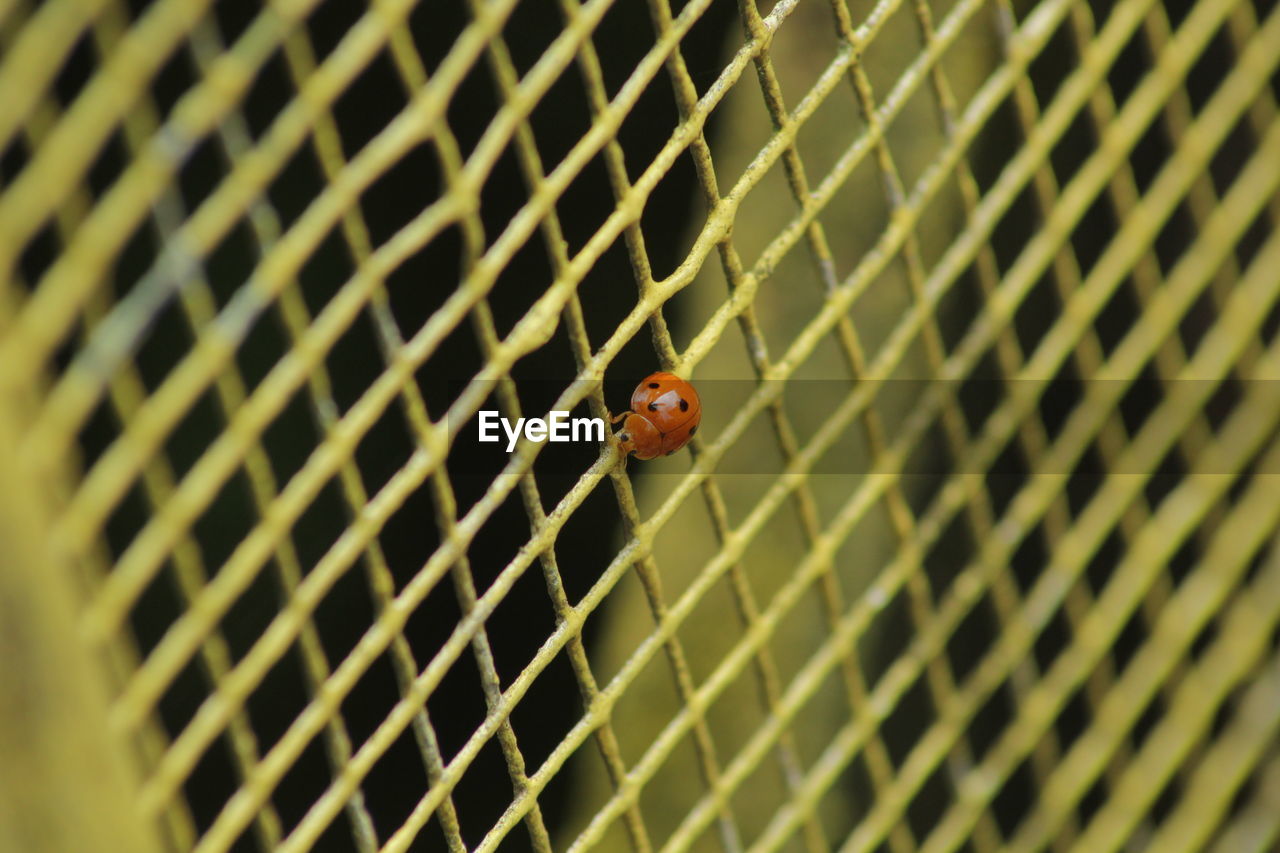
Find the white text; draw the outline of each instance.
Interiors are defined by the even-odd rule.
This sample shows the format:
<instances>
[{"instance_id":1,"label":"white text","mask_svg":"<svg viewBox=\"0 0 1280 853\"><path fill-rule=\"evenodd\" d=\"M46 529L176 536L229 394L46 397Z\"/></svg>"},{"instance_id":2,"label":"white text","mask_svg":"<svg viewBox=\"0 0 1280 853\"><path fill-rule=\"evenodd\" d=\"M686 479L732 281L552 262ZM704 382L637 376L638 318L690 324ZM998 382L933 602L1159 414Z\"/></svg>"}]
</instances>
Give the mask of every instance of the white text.
<instances>
[{"instance_id":1,"label":"white text","mask_svg":"<svg viewBox=\"0 0 1280 853\"><path fill-rule=\"evenodd\" d=\"M514 425L496 410L481 410L479 414L478 441L483 442L499 442L498 426L507 437L507 452L512 453L521 434L528 440L534 442L550 441L555 442L604 441L605 427L603 419L587 417L570 419L568 411L551 411L547 419L539 418L518 418Z\"/></svg>"}]
</instances>

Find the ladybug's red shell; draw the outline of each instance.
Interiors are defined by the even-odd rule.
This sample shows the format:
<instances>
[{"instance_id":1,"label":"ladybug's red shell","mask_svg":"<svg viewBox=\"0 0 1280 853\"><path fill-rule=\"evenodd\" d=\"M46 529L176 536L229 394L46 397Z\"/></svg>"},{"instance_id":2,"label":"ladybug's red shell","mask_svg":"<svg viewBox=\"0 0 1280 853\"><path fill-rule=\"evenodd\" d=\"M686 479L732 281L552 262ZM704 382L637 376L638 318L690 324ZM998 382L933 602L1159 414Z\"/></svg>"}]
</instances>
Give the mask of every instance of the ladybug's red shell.
<instances>
[{"instance_id":1,"label":"ladybug's red shell","mask_svg":"<svg viewBox=\"0 0 1280 853\"><path fill-rule=\"evenodd\" d=\"M623 430L619 434L624 452L634 452L637 459L646 460L676 452L692 438L700 422L701 414L700 400L692 385L672 373L658 372L646 377L637 387L631 396L631 411L624 413L613 420L624 419Z\"/></svg>"}]
</instances>

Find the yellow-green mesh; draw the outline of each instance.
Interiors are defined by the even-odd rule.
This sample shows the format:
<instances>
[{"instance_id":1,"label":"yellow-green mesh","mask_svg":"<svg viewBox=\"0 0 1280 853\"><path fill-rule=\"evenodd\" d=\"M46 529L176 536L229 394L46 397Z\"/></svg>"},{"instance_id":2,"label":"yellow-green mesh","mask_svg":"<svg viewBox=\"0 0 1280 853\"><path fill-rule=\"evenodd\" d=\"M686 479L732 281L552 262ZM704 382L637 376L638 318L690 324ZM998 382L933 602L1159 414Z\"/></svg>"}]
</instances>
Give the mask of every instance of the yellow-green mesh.
<instances>
[{"instance_id":1,"label":"yellow-green mesh","mask_svg":"<svg viewBox=\"0 0 1280 853\"><path fill-rule=\"evenodd\" d=\"M710 1L649 0L654 46L611 98L590 37L612 2L559 0L563 31L532 69L519 74L502 35L515 0L469 3L471 21L430 74L406 23L413 3L377 2L321 61L304 26L314 2L272 3L228 46L201 1L159 0L135 18L118 2L0 3L0 142L19 140L31 154L0 192L0 468L32 506L0 502L1 521L26 525L45 551L8 550L5 585L22 601L52 600L44 638L79 668L39 689L53 705L78 697L110 792L59 782L66 756L48 755L48 778L9 778L5 790L78 816L123 792L138 814L111 831L179 849L310 848L344 811L355 850L411 850L432 818L450 850L464 849L453 792L484 747L496 740L515 794L476 849L517 842L538 849L960 850L1271 849L1280 830L1275 629L1280 618L1276 459L1279 352L1268 318L1280 293L1280 132L1270 80L1280 59L1280 12L1237 0L1198 0L1176 27L1153 0L1119 0L1105 16L1069 0L853 4L744 2L716 79L700 94L679 47ZM634 483L610 444L549 512L538 489L537 445L523 442L478 503L460 508L445 462L458 433L493 389L504 415L523 415L511 369L564 328L578 375L553 408L608 412L599 378L648 324L657 364L686 376L753 377L753 390L719 413L675 478ZM427 324L401 337L386 278L451 228L462 234L464 277ZM358 202L368 186L419 145L435 151L445 192L389 240L376 245ZM607 477L623 534L614 558L576 604L566 595L556 560L565 523ZM503 679L495 667L486 622L536 561L558 622L524 669ZM561 653L571 666L583 713L541 765L526 762L510 712ZM656 278L640 222L656 188L688 151L701 201L682 261ZM406 91L406 108L359 151L345 152L331 105L385 51ZM428 782L404 822L379 833L360 784L404 732L411 732ZM527 118L562 72L580 75L593 125L560 163L544 162ZM417 489L429 489L442 546L398 590L377 533ZM462 657L477 668L486 720L457 753L444 755L424 702ZM620 237L637 284L634 306L603 342L590 340L578 287ZM260 744L245 703L296 643L312 701L273 744ZM429 414L414 376L449 336L470 323L485 366L446 413ZM363 572L377 614L352 652L330 665L315 612L340 577ZM221 487L242 470L251 488L253 527L222 566L207 565L194 528ZM324 358L362 311L371 317L386 369L343 411ZM504 336L487 301L500 275L526 242L542 240L554 278ZM533 532L490 586L477 589L467 555L486 521L517 491ZM580 170L601 156L615 207L593 237L571 253L556 204ZM390 406L402 406L416 452L372 495L354 458L359 440ZM629 160L616 135L642 90L669 85L679 119L651 163ZM278 482L262 436L303 388L322 438L296 475ZM464 153L446 119L452 97L475 65L488 67L502 105L475 149ZM254 274L221 309L199 263L244 221L262 255ZM183 788L208 750L225 737L239 786L204 828L188 813ZM265 568L286 602L245 654L233 656L220 623ZM401 698L367 739L353 739L341 701L385 653ZM290 530L335 477L351 522L319 561L305 566ZM298 274L335 226L357 269L322 311L309 309ZM312 145L326 185L287 227L264 192L302 145ZM463 614L443 648L418 660L405 623L448 574ZM500 234L485 234L478 194L510 145L530 199ZM172 566L183 613L143 656L128 627L148 584ZM256 139L241 113L256 72L279 50L297 95ZM216 441L179 475L163 444L209 388L225 423ZM331 775L301 820L283 820L271 792L319 738ZM154 388L139 375L132 350L156 319L189 325L194 342ZM234 351L267 310L279 311L291 349L256 386L238 372ZM213 194L188 211L176 183L185 155L213 135L231 164ZM166 732L156 705L196 657L211 678L207 698L187 724ZM151 273L116 297L115 255L148 218L165 246ZM985 605L997 627L977 663L958 675L946 651L967 615ZM48 95L70 50L88 37L99 54L95 76L70 105ZM1017 136L996 179L982 189L971 162L982 133L1011 116ZM104 525L139 481L149 510L145 527L119 554L105 548ZM187 51L200 79L165 116L149 94L172 51ZM943 588L929 583L924 560L955 524L976 544ZM1100 198L1119 222L1097 259L1083 265L1071 239ZM1088 381L1063 422L1050 430L1038 406L1064 364ZM122 426L118 439L82 467L80 435L105 393ZM1186 83L1216 37L1231 53L1225 78L1197 110ZM1009 262L998 259L992 234L1017 203L1031 206L1037 225ZM994 372L1001 398L981 423L970 423L955 389L982 371ZM114 133L128 149L129 167L107 191L91 192L84 175ZM1037 91L1032 65L1055 37L1068 41L1076 59L1052 93ZM1017 313L1046 278L1061 306L1033 341L1016 332ZM890 723L917 686L936 710L895 757ZM1219 193L1209 170L1238 125L1251 139L1237 178ZM1091 146L1073 174L1059 174L1050 156L1076 121L1091 129ZM823 454L856 432L866 475L821 476ZM1141 309L1117 341L1102 342L1094 323L1119 292ZM1134 149L1155 124L1173 152L1151 178L1137 180ZM1166 270L1153 246L1175 213L1194 222L1194 237ZM1136 428L1120 415L1127 389L1155 375L1160 403ZM1001 827L993 801L1017 773L1032 782L1018 825ZM1012 445L1032 473L1001 500L986 477ZM577 812L549 826L538 796L557 777L570 778ZM51 221L59 249L36 281L22 281L21 259ZM797 412L799 378L844 376L843 396ZM1109 76L1135 37L1148 63L1120 104ZM735 453L759 446L778 456L782 474L735 480ZM57 743L42 727L68 723L10 712L8 743ZM1046 558L1025 590L1010 567L1027 539L1043 539ZM1012 696L1012 714L977 744L973 722L995 694ZM1068 475L1092 452L1103 470L1086 501L1071 498ZM946 461L939 485L925 493L910 474L921 447ZM937 773L946 792L932 824L909 818ZM1123 667L1109 651L1137 612L1145 633ZM1087 724L1067 743L1054 725L1068 702L1084 702ZM1055 618L1068 625L1060 650L1042 666L1035 643ZM1190 352L1178 328L1207 299L1211 323ZM1210 421L1209 402L1226 377L1243 389L1226 416ZM888 630L905 636L871 681L862 670ZM1116 540L1121 553L1100 589L1086 580L1091 563ZM966 275L980 287L981 304L959 310L945 298ZM860 760L870 796L843 800L841 775ZM1149 487L1173 454L1185 470L1157 501ZM1156 693L1164 711L1139 742L1130 734ZM909 400L878 379L928 379ZM1197 557L1177 580L1168 566L1190 541ZM44 572L75 579L80 591L30 583ZM598 649L579 638L587 619L605 620ZM886 627L880 615L897 599L909 619ZM49 628L71 606L80 634ZM1154 821L1151 804L1169 784L1176 795ZM741 626L721 647L711 641L724 620ZM668 302L697 322L667 327ZM1106 796L1086 813L1080 803L1099 783ZM703 135L713 111L725 111L716 138ZM948 344L946 323L959 316L964 334ZM761 783L758 768L776 759L778 777ZM794 627L802 603L822 616ZM93 819L65 830L93 839Z\"/></svg>"}]
</instances>

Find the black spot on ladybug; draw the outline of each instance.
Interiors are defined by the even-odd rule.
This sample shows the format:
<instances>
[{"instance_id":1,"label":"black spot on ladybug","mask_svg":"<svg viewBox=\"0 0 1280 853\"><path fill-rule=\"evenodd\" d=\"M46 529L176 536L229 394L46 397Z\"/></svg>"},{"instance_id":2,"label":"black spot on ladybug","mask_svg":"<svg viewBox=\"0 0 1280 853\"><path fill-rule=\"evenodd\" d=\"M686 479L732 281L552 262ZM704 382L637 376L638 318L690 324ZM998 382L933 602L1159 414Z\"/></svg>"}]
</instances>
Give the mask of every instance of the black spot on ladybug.
<instances>
[{"instance_id":1,"label":"black spot on ladybug","mask_svg":"<svg viewBox=\"0 0 1280 853\"><path fill-rule=\"evenodd\" d=\"M697 430L697 426L696 425L690 428L689 434L691 437L695 434Z\"/></svg>"},{"instance_id":2,"label":"black spot on ladybug","mask_svg":"<svg viewBox=\"0 0 1280 853\"><path fill-rule=\"evenodd\" d=\"M629 433L623 432L618 434L618 438L622 441L626 441L630 438Z\"/></svg>"},{"instance_id":3,"label":"black spot on ladybug","mask_svg":"<svg viewBox=\"0 0 1280 853\"><path fill-rule=\"evenodd\" d=\"M654 403L649 403L648 406L648 410L651 411L656 411L658 410L658 406Z\"/></svg>"},{"instance_id":4,"label":"black spot on ladybug","mask_svg":"<svg viewBox=\"0 0 1280 853\"><path fill-rule=\"evenodd\" d=\"M660 383L656 382L649 382L648 387L652 389L656 389L660 387Z\"/></svg>"},{"instance_id":5,"label":"black spot on ladybug","mask_svg":"<svg viewBox=\"0 0 1280 853\"><path fill-rule=\"evenodd\" d=\"M688 403L685 399L681 398L679 401L679 406L682 412L687 411L689 407Z\"/></svg>"}]
</instances>

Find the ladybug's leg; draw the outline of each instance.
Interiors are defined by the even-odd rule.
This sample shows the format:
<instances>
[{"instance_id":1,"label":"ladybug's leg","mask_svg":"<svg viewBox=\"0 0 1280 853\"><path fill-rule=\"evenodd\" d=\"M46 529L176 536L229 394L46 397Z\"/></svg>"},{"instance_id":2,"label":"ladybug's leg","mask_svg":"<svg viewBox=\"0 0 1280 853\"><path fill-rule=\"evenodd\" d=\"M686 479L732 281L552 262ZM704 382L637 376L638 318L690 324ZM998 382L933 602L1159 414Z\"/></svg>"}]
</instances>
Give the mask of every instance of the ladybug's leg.
<instances>
[{"instance_id":1,"label":"ladybug's leg","mask_svg":"<svg viewBox=\"0 0 1280 853\"><path fill-rule=\"evenodd\" d=\"M610 423L615 424L623 420L624 418L633 413L628 410L610 418Z\"/></svg>"},{"instance_id":2,"label":"ladybug's leg","mask_svg":"<svg viewBox=\"0 0 1280 853\"><path fill-rule=\"evenodd\" d=\"M626 470L627 461L631 454L635 449L633 437L626 430L622 430L615 434L615 438L618 440L617 449L620 458L620 462L623 470Z\"/></svg>"}]
</instances>

